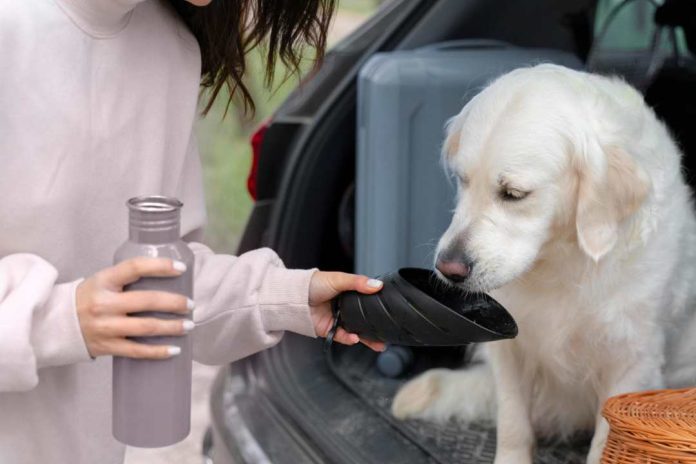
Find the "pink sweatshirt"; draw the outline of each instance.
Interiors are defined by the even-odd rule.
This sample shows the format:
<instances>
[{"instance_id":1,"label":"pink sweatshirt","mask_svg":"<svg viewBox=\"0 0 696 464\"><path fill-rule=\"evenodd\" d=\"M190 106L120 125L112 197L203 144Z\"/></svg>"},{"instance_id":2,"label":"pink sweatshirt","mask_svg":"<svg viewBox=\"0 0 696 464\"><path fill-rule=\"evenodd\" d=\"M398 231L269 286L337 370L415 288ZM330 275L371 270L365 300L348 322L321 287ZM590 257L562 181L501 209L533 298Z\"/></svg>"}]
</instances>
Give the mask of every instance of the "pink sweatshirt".
<instances>
[{"instance_id":1,"label":"pink sweatshirt","mask_svg":"<svg viewBox=\"0 0 696 464\"><path fill-rule=\"evenodd\" d=\"M175 196L183 201L182 230L196 256L194 295L194 358L201 363L218 364L230 362L276 344L286 330L315 337L308 307L308 286L313 270L288 270L270 248L254 251L238 257L218 254L197 242L206 219L200 162L192 129L195 119L201 56L196 41L165 3L155 0L0 0L0 293L0 463L121 464L126 448L111 436L111 357L89 358L75 311L75 288L82 279L111 264L114 250L127 237L127 213L124 201L135 195L158 194Z\"/></svg>"}]
</instances>

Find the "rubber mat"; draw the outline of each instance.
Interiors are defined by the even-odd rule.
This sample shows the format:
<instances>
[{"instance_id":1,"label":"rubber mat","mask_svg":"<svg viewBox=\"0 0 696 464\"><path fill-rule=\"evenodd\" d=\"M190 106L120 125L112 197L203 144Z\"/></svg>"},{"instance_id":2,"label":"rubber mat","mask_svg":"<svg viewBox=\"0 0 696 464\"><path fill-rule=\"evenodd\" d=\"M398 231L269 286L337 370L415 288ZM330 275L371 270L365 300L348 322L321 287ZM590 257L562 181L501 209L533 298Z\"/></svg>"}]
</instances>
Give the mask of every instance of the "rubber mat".
<instances>
[{"instance_id":1,"label":"rubber mat","mask_svg":"<svg viewBox=\"0 0 696 464\"><path fill-rule=\"evenodd\" d=\"M335 349L330 361L331 369L347 387L351 389L381 415L386 418L408 438L429 455L431 463L449 463L484 464L493 462L495 450L495 429L493 424L479 423L467 424L453 420L446 424L441 425L419 420L400 421L391 417L389 409L394 395L398 389L408 378L398 379L389 379L380 374L375 367L376 355L368 350L347 350L339 348ZM534 460L535 464L584 464L590 437L585 435L576 437L567 442L558 443L539 443Z\"/></svg>"}]
</instances>

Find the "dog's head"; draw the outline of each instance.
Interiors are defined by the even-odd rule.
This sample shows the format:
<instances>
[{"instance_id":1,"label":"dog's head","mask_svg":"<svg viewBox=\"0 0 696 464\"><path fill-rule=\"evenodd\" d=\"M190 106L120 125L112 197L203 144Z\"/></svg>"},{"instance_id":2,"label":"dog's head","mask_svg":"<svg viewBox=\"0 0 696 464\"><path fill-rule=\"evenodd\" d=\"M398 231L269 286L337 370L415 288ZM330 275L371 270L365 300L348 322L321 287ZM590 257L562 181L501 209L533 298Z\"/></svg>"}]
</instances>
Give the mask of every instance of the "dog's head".
<instances>
[{"instance_id":1,"label":"dog's head","mask_svg":"<svg viewBox=\"0 0 696 464\"><path fill-rule=\"evenodd\" d=\"M436 257L436 267L441 275L469 290L484 291L499 287L519 277L534 266L544 248L557 239L572 243L596 263L614 248L619 237L622 222L638 210L650 191L650 180L625 148L623 124L639 127L636 115L622 115L627 106L636 107L642 115L644 105L638 93L622 82L590 75L551 65L543 65L514 71L496 80L470 101L464 109L448 123L447 135L443 148L443 159L458 184L457 204L451 224L439 241ZM619 108L611 100L616 89L622 93Z\"/></svg>"}]
</instances>

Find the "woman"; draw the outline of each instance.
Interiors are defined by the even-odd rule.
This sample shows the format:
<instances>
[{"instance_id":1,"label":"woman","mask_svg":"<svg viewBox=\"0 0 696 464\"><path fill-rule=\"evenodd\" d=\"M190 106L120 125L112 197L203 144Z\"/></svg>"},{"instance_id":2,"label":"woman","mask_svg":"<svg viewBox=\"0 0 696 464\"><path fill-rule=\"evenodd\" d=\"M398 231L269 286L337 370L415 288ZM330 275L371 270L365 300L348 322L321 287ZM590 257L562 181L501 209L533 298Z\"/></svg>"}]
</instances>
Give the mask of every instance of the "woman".
<instances>
[{"instance_id":1,"label":"woman","mask_svg":"<svg viewBox=\"0 0 696 464\"><path fill-rule=\"evenodd\" d=\"M334 0L221 0L204 7L204 0L171 3L161 0L0 0L0 246L0 463L121 463L125 447L111 437L111 355L162 359L177 354L167 346L146 346L124 338L146 334L182 334L191 329L180 322L128 318L128 313L146 309L183 312L194 306L194 359L207 364L224 364L271 346L288 330L311 337L325 335L332 320L328 301L341 290L376 291L382 283L349 274L287 269L271 249L256 250L237 257L216 254L198 242L206 218L199 157L193 132L199 84L210 87L214 97L225 84L248 105L253 105L242 81L245 51L268 37L268 73L272 73L275 54L295 68L301 57L296 48L309 44L322 52ZM153 292L122 292L123 286L143 276L171 276L181 272L181 264L167 259L139 258L111 267L112 253L128 234L124 202L130 197L151 193L175 196L183 201L182 232L196 256L193 303L178 295ZM336 340L349 345L358 341L357 335L340 332Z\"/></svg>"}]
</instances>

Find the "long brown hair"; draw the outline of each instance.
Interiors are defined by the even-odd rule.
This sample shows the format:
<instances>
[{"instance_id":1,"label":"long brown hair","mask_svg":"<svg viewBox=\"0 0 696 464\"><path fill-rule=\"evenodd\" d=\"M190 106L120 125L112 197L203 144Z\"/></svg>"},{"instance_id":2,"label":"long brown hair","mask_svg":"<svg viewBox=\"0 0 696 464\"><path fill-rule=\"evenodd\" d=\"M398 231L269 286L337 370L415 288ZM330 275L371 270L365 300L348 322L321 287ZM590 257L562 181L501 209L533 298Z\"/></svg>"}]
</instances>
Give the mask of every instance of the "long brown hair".
<instances>
[{"instance_id":1,"label":"long brown hair","mask_svg":"<svg viewBox=\"0 0 696 464\"><path fill-rule=\"evenodd\" d=\"M240 99L245 111L253 113L255 109L253 98L243 79L247 68L247 55L251 49L260 45L264 47L265 84L268 88L272 83L278 57L291 73L298 73L306 52L311 51L317 62L321 61L326 47L326 36L336 5L336 0L215 0L206 7L197 7L183 0L168 0L196 38L201 49L202 67L201 85L210 90L203 114L207 114L223 87L228 86L230 97L227 108L235 97Z\"/></svg>"},{"instance_id":2,"label":"long brown hair","mask_svg":"<svg viewBox=\"0 0 696 464\"><path fill-rule=\"evenodd\" d=\"M169 0L198 41L201 50L202 64L202 87L211 89L203 113L207 114L224 85L228 87L230 95L227 108L235 97L240 99L245 111L253 113L255 109L253 98L243 79L247 66L247 55L250 50L260 45L264 46L265 83L268 88L272 83L278 57L291 73L299 73L299 66L306 52L311 51L318 62L322 59L326 45L327 31L336 6L336 0L214 0L206 7L196 7L183 0Z\"/></svg>"}]
</instances>

